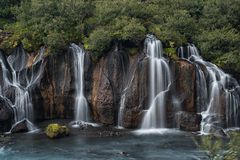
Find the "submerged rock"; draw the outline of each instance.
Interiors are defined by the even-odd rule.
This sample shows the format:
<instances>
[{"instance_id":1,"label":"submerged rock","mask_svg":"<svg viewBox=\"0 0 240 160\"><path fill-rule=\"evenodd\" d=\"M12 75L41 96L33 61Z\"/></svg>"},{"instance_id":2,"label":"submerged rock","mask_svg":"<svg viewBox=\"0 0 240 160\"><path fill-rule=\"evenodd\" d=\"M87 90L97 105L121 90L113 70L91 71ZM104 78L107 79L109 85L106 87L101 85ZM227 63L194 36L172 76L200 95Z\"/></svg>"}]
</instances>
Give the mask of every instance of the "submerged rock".
<instances>
[{"instance_id":1,"label":"submerged rock","mask_svg":"<svg viewBox=\"0 0 240 160\"><path fill-rule=\"evenodd\" d=\"M45 132L47 136L48 137L52 139L57 138L64 137L69 135L69 131L68 127L63 125L64 126L62 126L58 124L49 124L46 129Z\"/></svg>"}]
</instances>

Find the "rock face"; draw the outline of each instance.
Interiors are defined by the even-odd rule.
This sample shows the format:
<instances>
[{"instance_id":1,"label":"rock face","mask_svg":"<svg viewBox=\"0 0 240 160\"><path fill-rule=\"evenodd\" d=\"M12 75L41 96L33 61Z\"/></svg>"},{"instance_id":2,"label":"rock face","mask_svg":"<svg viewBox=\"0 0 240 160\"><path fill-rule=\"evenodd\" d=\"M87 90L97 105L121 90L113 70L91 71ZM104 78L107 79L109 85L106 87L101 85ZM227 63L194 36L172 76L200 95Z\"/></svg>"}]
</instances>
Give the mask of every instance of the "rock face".
<instances>
[{"instance_id":1,"label":"rock face","mask_svg":"<svg viewBox=\"0 0 240 160\"><path fill-rule=\"evenodd\" d=\"M71 118L73 113L73 104L74 100L73 93L73 86L71 86L72 78L71 69L70 71L71 58L70 54L66 52L66 53L56 55L52 56L48 56L46 59L46 64L42 78L38 88L34 91L33 96L33 100L35 115L36 120L42 120L60 118Z\"/></svg>"},{"instance_id":2,"label":"rock face","mask_svg":"<svg viewBox=\"0 0 240 160\"><path fill-rule=\"evenodd\" d=\"M11 128L12 123L13 119L13 111L12 109L6 100L0 97L0 132L3 131L1 132L6 132L10 130Z\"/></svg>"},{"instance_id":3,"label":"rock face","mask_svg":"<svg viewBox=\"0 0 240 160\"><path fill-rule=\"evenodd\" d=\"M124 104L125 107L122 119L123 127L130 128L137 128L141 123L142 115L142 111L148 104L147 98L148 92L147 85L148 87L148 58L144 58L143 54L139 54L134 56L129 56L125 53L117 48L114 51L110 52L107 56L103 57L100 61L95 67L93 74L93 80L92 101L91 101L93 113L94 120L101 123L109 125L115 125L117 124L119 108L120 108L122 95L126 93Z\"/></svg>"},{"instance_id":4,"label":"rock face","mask_svg":"<svg viewBox=\"0 0 240 160\"><path fill-rule=\"evenodd\" d=\"M190 62L182 59L183 60L171 61L170 64L171 68L173 77L172 92L173 96L178 98L179 101L183 111L192 112L196 112L195 101L195 79L196 81L195 73L195 69L194 65Z\"/></svg>"},{"instance_id":5,"label":"rock face","mask_svg":"<svg viewBox=\"0 0 240 160\"><path fill-rule=\"evenodd\" d=\"M196 93L195 95L196 89L196 76L195 67L192 63L187 60L181 59L177 60L171 60L170 62L170 66L172 73L172 82L173 80L171 87L168 100L167 112L168 122L168 127L179 127L183 129L184 130L192 130L190 131L196 130L200 128L200 124L199 115L197 114L196 103Z\"/></svg>"},{"instance_id":6,"label":"rock face","mask_svg":"<svg viewBox=\"0 0 240 160\"><path fill-rule=\"evenodd\" d=\"M85 84L84 93L89 105L91 113L92 121L108 125L116 125L118 121L118 115L122 97L125 93L124 105L125 107L123 112L122 123L123 127L128 128L139 128L141 124L145 111L149 106L148 96L149 90L149 58L141 52L135 56L131 56L125 52L123 48L115 47L113 50L103 56L98 63L93 63L90 58L88 53L86 54L84 70ZM45 57L45 67L39 85L34 88L31 92L36 121L41 121L53 119L73 119L74 113L75 89L74 83L73 57L71 51L66 50L61 53ZM167 98L166 106L167 116L167 127L178 127L183 130L194 131L199 130L201 118L196 107L196 92L197 88L196 77L196 68L190 61L178 59L179 60L170 60L169 63L172 75L172 82L169 90L166 94ZM6 131L10 129L13 116L13 111L4 100L0 100L0 131ZM220 112L222 115L226 112L223 105ZM30 56L28 60L29 64L34 59ZM0 85L2 81L0 76ZM223 98L225 95L221 95Z\"/></svg>"},{"instance_id":7,"label":"rock face","mask_svg":"<svg viewBox=\"0 0 240 160\"><path fill-rule=\"evenodd\" d=\"M44 71L43 76L39 85L33 92L33 99L35 115L36 120L40 121L50 119L55 119L59 118L64 119L73 119L74 114L75 90L74 84L73 57L70 51L63 51L65 52L54 55L46 57L46 65ZM91 63L90 59L88 55L86 55L85 66L85 86L86 98L90 97L91 83ZM90 101L90 99L87 100Z\"/></svg>"},{"instance_id":8,"label":"rock face","mask_svg":"<svg viewBox=\"0 0 240 160\"><path fill-rule=\"evenodd\" d=\"M132 81L128 90L127 91L125 104L126 108L123 115L124 115L123 120L123 127L130 128L135 128L140 127L143 116L143 109L146 109L149 104L148 99L148 89L149 81L148 83L149 65L149 59L145 57L146 58L141 58L141 54L140 57L136 57L139 58L134 62L133 67L133 74Z\"/></svg>"},{"instance_id":9,"label":"rock face","mask_svg":"<svg viewBox=\"0 0 240 160\"><path fill-rule=\"evenodd\" d=\"M94 69L92 77L93 84L92 91L92 99L91 104L93 113L93 117L95 121L105 124L109 125L113 125L117 123L118 107L124 82L125 75L129 64L129 60L127 54L118 50L117 46L114 51L112 51L100 60L98 64L94 67Z\"/></svg>"}]
</instances>

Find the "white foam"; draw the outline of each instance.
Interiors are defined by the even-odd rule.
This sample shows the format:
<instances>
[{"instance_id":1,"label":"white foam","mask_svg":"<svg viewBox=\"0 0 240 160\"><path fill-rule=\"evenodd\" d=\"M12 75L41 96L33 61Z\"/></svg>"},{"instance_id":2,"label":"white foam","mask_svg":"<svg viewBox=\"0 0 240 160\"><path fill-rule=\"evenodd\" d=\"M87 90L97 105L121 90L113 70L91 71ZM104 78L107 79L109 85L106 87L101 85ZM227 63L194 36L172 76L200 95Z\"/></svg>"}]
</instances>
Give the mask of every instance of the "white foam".
<instances>
[{"instance_id":1,"label":"white foam","mask_svg":"<svg viewBox=\"0 0 240 160\"><path fill-rule=\"evenodd\" d=\"M74 128L79 128L83 126L90 126L95 127L99 127L102 125L100 124L87 122L81 121L74 121L69 124Z\"/></svg>"},{"instance_id":2,"label":"white foam","mask_svg":"<svg viewBox=\"0 0 240 160\"><path fill-rule=\"evenodd\" d=\"M141 129L131 132L134 133L136 135L143 135L154 134L158 134L162 135L167 134L178 134L183 132L177 129L161 128L155 128L157 129L153 128L155 129Z\"/></svg>"}]
</instances>

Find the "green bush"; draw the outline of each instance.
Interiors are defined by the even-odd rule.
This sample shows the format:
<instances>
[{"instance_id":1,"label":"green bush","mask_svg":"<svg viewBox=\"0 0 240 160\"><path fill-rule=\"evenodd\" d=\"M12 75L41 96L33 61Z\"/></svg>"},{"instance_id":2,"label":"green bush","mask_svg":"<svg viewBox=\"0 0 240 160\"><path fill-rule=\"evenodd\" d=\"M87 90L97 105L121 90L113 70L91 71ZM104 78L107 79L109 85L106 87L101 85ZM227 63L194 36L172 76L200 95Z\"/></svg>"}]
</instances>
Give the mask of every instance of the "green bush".
<instances>
[{"instance_id":1,"label":"green bush","mask_svg":"<svg viewBox=\"0 0 240 160\"><path fill-rule=\"evenodd\" d=\"M85 38L84 42L84 46L87 50L91 50L94 54L93 56L94 60L96 60L100 58L104 52L105 51L107 51L111 46L112 37L111 36L107 30L103 28L99 28L99 29L93 31L88 38Z\"/></svg>"}]
</instances>

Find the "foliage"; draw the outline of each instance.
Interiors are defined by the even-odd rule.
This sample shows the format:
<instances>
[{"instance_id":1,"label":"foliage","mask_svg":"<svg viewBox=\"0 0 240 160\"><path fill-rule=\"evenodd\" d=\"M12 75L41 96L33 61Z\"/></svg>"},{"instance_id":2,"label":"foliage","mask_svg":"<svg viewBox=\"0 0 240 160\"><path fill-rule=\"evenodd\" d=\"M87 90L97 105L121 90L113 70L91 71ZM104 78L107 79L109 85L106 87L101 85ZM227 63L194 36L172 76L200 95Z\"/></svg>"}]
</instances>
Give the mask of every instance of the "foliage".
<instances>
[{"instance_id":1,"label":"foliage","mask_svg":"<svg viewBox=\"0 0 240 160\"><path fill-rule=\"evenodd\" d=\"M210 157L211 159L218 160L236 160L240 159L240 152L239 154L240 146L240 132L231 132L229 134L230 136L230 140L223 139L212 136L205 136L201 137L200 141L198 144L200 148L201 149L206 151Z\"/></svg>"},{"instance_id":2,"label":"foliage","mask_svg":"<svg viewBox=\"0 0 240 160\"><path fill-rule=\"evenodd\" d=\"M93 58L97 60L116 43L123 44L131 43L135 47L141 45L147 33L152 33L162 40L166 47L167 54L172 57L175 56L175 48L187 42L193 42L202 50L203 57L211 61L215 62L222 67L238 71L240 67L238 64L240 47L239 43L240 41L240 1L236 0L229 1L221 0L197 0L193 1L179 0L114 0L110 1L84 0L23 0L19 6L21 0L8 0L0 2L2 8L7 8L2 15L7 15L11 17L16 16L16 23L5 26L5 30L13 33L13 35L5 40L0 47L9 48L13 47L18 43L23 42L25 48L30 51L35 50L44 45L53 53L62 48L66 47L72 42L79 42L83 43L86 49L92 52ZM170 42L174 44L173 48L169 46ZM10 9L10 12L6 11Z\"/></svg>"},{"instance_id":3,"label":"foliage","mask_svg":"<svg viewBox=\"0 0 240 160\"><path fill-rule=\"evenodd\" d=\"M0 28L3 28L4 25L10 23L11 21L14 17L14 15L12 11L14 6L16 6L20 4L21 0L0 0Z\"/></svg>"},{"instance_id":4,"label":"foliage","mask_svg":"<svg viewBox=\"0 0 240 160\"><path fill-rule=\"evenodd\" d=\"M111 42L111 36L104 28L100 28L98 29L93 31L88 38L85 38L84 44L85 48L94 52L96 54L94 55L93 56L95 60L96 60L101 57L102 53L110 48Z\"/></svg>"}]
</instances>

